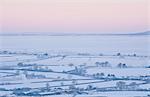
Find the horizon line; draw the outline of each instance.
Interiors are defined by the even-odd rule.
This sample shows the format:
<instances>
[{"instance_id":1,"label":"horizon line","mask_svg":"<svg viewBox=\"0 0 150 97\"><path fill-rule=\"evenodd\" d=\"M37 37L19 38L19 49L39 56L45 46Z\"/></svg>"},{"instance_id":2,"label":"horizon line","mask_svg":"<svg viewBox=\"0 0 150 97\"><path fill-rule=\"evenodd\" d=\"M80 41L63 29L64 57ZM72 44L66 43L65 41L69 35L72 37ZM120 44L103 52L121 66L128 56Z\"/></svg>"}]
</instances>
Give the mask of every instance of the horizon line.
<instances>
[{"instance_id":1,"label":"horizon line","mask_svg":"<svg viewBox=\"0 0 150 97\"><path fill-rule=\"evenodd\" d=\"M35 32L37 33L33 32L26 32L18 33L20 32L8 33L0 33L0 36L40 36L38 35L45 36L85 36L89 35L87 36L92 35L92 36L99 35L108 35L106 36L111 35L150 35L150 31L143 31L145 32L141 32L129 33L86 33L88 34L84 33L56 33L50 32L52 33L46 32Z\"/></svg>"}]
</instances>

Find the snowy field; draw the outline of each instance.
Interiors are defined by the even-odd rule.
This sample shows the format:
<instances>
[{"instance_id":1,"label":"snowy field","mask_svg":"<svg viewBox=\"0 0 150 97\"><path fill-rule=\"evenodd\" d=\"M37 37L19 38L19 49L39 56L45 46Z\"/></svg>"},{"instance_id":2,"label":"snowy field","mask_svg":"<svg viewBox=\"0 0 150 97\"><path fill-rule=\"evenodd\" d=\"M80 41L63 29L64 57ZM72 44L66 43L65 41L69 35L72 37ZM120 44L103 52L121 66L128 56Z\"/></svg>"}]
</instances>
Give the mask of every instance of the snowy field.
<instances>
[{"instance_id":1,"label":"snowy field","mask_svg":"<svg viewBox=\"0 0 150 97\"><path fill-rule=\"evenodd\" d=\"M121 36L0 36L0 97L150 97L150 36L146 35L132 36L126 36Z\"/></svg>"}]
</instances>

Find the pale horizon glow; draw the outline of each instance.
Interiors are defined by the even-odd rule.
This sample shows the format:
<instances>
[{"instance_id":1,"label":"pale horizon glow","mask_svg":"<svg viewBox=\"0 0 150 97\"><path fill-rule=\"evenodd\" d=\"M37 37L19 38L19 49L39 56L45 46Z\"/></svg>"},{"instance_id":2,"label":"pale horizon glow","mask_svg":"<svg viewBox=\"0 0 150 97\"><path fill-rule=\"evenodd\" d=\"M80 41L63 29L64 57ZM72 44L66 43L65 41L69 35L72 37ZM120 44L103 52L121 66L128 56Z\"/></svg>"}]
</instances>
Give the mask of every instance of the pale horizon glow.
<instances>
[{"instance_id":1,"label":"pale horizon glow","mask_svg":"<svg viewBox=\"0 0 150 97\"><path fill-rule=\"evenodd\" d=\"M149 7L149 0L1 0L0 3L0 32L2 33L25 32L36 32L69 33L120 33L139 32L148 31L150 28L150 21L149 17L150 12Z\"/></svg>"}]
</instances>

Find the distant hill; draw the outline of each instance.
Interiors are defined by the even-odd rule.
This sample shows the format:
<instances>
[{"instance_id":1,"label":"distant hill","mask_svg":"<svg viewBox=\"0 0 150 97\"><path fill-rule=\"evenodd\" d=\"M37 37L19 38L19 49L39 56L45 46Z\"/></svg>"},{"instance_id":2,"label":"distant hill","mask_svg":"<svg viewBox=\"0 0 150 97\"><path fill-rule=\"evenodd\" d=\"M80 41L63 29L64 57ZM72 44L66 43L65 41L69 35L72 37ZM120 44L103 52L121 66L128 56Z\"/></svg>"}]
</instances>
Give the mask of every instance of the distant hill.
<instances>
[{"instance_id":1,"label":"distant hill","mask_svg":"<svg viewBox=\"0 0 150 97\"><path fill-rule=\"evenodd\" d=\"M134 35L132 36L139 35L150 35L150 31L145 31L147 32L141 32L133 33L121 34L105 34L108 35L117 35L115 36L120 35L125 35L129 36L127 35L131 36Z\"/></svg>"},{"instance_id":2,"label":"distant hill","mask_svg":"<svg viewBox=\"0 0 150 97\"><path fill-rule=\"evenodd\" d=\"M150 35L150 31L146 31L148 32L139 33L139 34L146 35Z\"/></svg>"},{"instance_id":3,"label":"distant hill","mask_svg":"<svg viewBox=\"0 0 150 97\"><path fill-rule=\"evenodd\" d=\"M135 33L135 35L150 35L150 31L145 31L147 32Z\"/></svg>"}]
</instances>

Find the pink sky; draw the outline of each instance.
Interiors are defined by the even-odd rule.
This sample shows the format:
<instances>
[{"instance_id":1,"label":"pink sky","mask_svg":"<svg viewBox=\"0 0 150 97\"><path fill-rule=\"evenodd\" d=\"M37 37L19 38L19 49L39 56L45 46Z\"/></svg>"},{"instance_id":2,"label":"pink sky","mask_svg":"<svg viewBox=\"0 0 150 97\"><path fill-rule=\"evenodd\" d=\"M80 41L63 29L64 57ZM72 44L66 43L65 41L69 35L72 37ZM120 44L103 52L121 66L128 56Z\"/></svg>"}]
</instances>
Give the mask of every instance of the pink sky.
<instances>
[{"instance_id":1,"label":"pink sky","mask_svg":"<svg viewBox=\"0 0 150 97\"><path fill-rule=\"evenodd\" d=\"M150 29L149 25L150 21L148 18L149 14L150 14L148 9L149 5L148 1L150 1L150 0L0 0L0 32L5 32L3 33L12 32L52 32L61 33L59 32L66 33L120 33L139 32L146 31Z\"/></svg>"}]
</instances>

